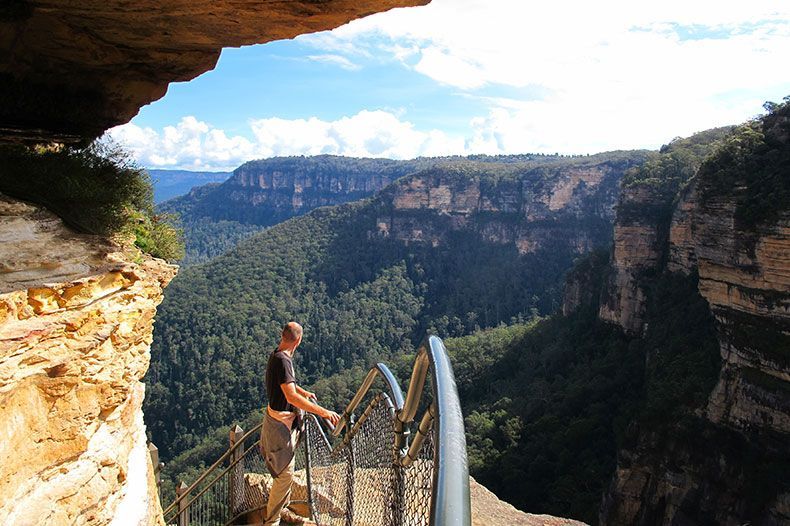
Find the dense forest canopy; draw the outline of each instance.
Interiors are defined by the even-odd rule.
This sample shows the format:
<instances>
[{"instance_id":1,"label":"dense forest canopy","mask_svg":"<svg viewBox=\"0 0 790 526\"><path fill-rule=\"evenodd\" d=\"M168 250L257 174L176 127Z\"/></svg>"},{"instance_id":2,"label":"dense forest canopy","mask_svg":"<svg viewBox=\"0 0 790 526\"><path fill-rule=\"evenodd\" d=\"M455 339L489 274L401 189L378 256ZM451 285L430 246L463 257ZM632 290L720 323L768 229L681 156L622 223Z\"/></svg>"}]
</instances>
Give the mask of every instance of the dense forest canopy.
<instances>
[{"instance_id":1,"label":"dense forest canopy","mask_svg":"<svg viewBox=\"0 0 790 526\"><path fill-rule=\"evenodd\" d=\"M407 379L415 344L427 330L446 337L464 410L471 475L521 509L597 522L602 494L611 480L619 449L634 445L639 429L656 429L656 441L672 440L672 434L705 429L698 413L716 380L721 364L713 317L697 289L697 277L658 272L639 277L647 295L646 331L633 337L597 319L600 297L610 265L608 258L611 237L589 256L575 259L576 272L584 275L590 298L566 317L556 313L564 276L574 264L575 255L554 246L535 254L520 254L512 246L482 243L474 230L453 232L441 246L402 244L368 235L383 202L378 197L342 206L322 209L263 231L212 262L185 270L173 284L158 321L146 411L157 444L168 444L165 493L172 491L174 480L192 477L225 448L226 425L239 420L249 427L259 419L263 393L259 373L283 319L300 319L308 329L297 357L298 372L324 403L340 408L348 401L372 361L385 360L403 382ZM625 174L622 185L652 187L661 198L661 221L668 221L672 202L701 168L710 169L745 141L751 149L741 156L755 166L759 152L770 152L770 134L748 139L756 125L745 130L717 129L674 141ZM538 166L522 172L517 169L496 169L492 174L467 166L447 172L446 177L483 177L492 188L528 173L551 178L551 168ZM772 166L784 166L784 156L767 154ZM768 180L779 172L765 168ZM756 488L772 483L755 479Z\"/></svg>"},{"instance_id":2,"label":"dense forest canopy","mask_svg":"<svg viewBox=\"0 0 790 526\"><path fill-rule=\"evenodd\" d=\"M387 360L409 353L427 330L446 336L467 334L479 328L550 313L558 306L564 274L577 254L565 238L548 236L540 250L522 254L514 244L483 241L472 219L469 227L446 232L441 243L406 243L376 234L379 216L390 212L391 203L385 195L340 206L322 208L272 227L240 243L238 247L202 265L185 268L169 287L157 317L145 411L154 437L167 458L196 444L207 432L263 405L262 369L283 320L297 319L308 328L300 352L302 382L310 383L348 369L367 367L376 360ZM494 185L521 177L534 188L555 177L570 164L612 163L622 171L645 158L643 151L586 158L553 160L556 169L485 166L433 168L423 176ZM611 238L611 226L599 205L569 214L559 210L552 221L569 231L588 230L590 238L605 246ZM446 222L446 216L430 210L417 210L421 221ZM519 219L505 214L506 222ZM488 226L489 215L479 220Z\"/></svg>"}]
</instances>

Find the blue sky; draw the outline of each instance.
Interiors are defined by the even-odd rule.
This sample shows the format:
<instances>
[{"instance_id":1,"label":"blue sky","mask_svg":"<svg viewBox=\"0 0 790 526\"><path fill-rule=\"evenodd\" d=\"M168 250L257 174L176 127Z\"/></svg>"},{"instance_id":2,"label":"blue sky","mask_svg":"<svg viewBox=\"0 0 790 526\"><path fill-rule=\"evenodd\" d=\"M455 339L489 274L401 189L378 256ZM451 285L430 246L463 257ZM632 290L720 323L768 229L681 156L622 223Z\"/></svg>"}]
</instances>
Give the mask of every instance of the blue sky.
<instances>
[{"instance_id":1,"label":"blue sky","mask_svg":"<svg viewBox=\"0 0 790 526\"><path fill-rule=\"evenodd\" d=\"M315 46L298 39L241 48L225 48L215 69L189 82L171 84L166 97L143 108L134 121L136 125L160 128L178 121L183 116L193 114L228 132L243 134L249 132L248 119L272 116L287 119L304 119L316 116L326 120L335 120L368 108L408 113L410 121L420 128L447 127L461 131L472 117L484 110L484 105L449 86L442 85L386 56L356 58L353 66L327 61L326 57L338 57L342 55L322 54Z\"/></svg>"},{"instance_id":2,"label":"blue sky","mask_svg":"<svg viewBox=\"0 0 790 526\"><path fill-rule=\"evenodd\" d=\"M790 58L790 8L777 1L722 2L668 0L657 5L611 0L593 3L579 0L538 3L517 0L435 0L426 7L394 10L362 19L335 30L257 46L224 50L216 68L189 82L171 85L165 97L143 108L131 122L109 133L130 148L144 167L207 170L232 169L246 160L281 155L331 153L345 155L408 158L423 155L544 152L585 153L624 148L656 148L670 139L715 126L744 121L759 113L764 100L779 100L790 93L790 81L785 66Z\"/></svg>"}]
</instances>

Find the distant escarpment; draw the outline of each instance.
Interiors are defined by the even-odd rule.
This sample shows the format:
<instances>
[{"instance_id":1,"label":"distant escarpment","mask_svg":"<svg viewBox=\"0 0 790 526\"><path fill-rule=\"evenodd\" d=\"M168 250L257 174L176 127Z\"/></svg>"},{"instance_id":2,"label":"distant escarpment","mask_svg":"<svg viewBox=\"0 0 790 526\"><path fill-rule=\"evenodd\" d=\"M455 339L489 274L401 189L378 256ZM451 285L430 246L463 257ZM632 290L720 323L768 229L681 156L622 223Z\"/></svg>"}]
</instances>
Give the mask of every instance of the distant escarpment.
<instances>
[{"instance_id":1,"label":"distant escarpment","mask_svg":"<svg viewBox=\"0 0 790 526\"><path fill-rule=\"evenodd\" d=\"M616 199L618 181L626 169L645 160L646 152L616 152L594 156L572 157L532 155L423 158L407 161L329 156L276 158L249 162L236 169L230 179L223 183L194 188L189 194L164 203L159 209L180 216L184 228L187 252L184 264L200 262L224 252L252 233L323 206L335 205L367 198L393 184L382 196L388 207L379 217L378 233L408 242L427 240L437 241L442 232L467 229L474 223L488 241L517 243L522 253L533 252L546 234L555 230L558 217L566 223L565 238L572 235L570 219L595 219L594 224L579 223L584 232L574 241L579 251L585 251L601 239L590 237L589 231L603 225L606 232L613 219L613 204ZM487 173L481 178L435 174L429 173L433 168L459 173ZM436 216L426 223L421 222L432 213ZM418 173L412 177L396 183L400 178Z\"/></svg>"},{"instance_id":2,"label":"distant escarpment","mask_svg":"<svg viewBox=\"0 0 790 526\"><path fill-rule=\"evenodd\" d=\"M230 178L222 184L197 187L187 195L167 202L161 209L170 212L178 212L186 222L207 218L216 221L230 221L261 226L273 225L321 206L337 205L370 196L402 176L433 164L429 161L396 161L385 159L350 158L326 155L311 157L284 157L247 162L235 170Z\"/></svg>"},{"instance_id":3,"label":"distant escarpment","mask_svg":"<svg viewBox=\"0 0 790 526\"><path fill-rule=\"evenodd\" d=\"M483 242L514 246L520 254L532 253L559 244L577 254L589 252L593 247L608 244L614 215L614 205L619 189L619 182L625 171L642 161L646 155L637 153L623 153L572 159L551 165L497 167L493 169L485 164L455 165L434 170L427 170L401 179L383 191L378 198L382 205L377 218L376 232L379 236L398 240L406 244L423 243L438 246L454 232L471 230L477 233Z\"/></svg>"},{"instance_id":4,"label":"distant escarpment","mask_svg":"<svg viewBox=\"0 0 790 526\"><path fill-rule=\"evenodd\" d=\"M743 125L722 139L688 182L677 185L668 178L650 180L644 168L631 181L626 177L616 220L613 257L600 308L600 317L641 338L648 338L656 319L649 311L658 275L677 276L697 284L686 301L697 295L706 301L715 332L707 339L720 364L715 374L700 381L702 398L681 400L686 408L657 422L645 419L632 426L624 448L620 451L617 471L602 506L602 522L614 524L676 524L680 523L753 524L784 524L790 521L790 412L790 106L784 104L761 119ZM665 361L666 343L647 348L648 366ZM683 351L687 356L700 352L697 346ZM680 376L665 379L671 389ZM668 159L662 173L670 174ZM677 374L691 374L685 368Z\"/></svg>"},{"instance_id":5,"label":"distant escarpment","mask_svg":"<svg viewBox=\"0 0 790 526\"><path fill-rule=\"evenodd\" d=\"M314 157L294 157L274 158L249 162L236 169L227 181L195 187L186 195L172 199L159 206L161 211L178 215L184 231L186 254L181 264L188 265L202 262L230 250L240 241L264 228L308 212L318 207L342 204L370 196L401 176L421 168L434 165L434 161L394 161L386 159L361 159L322 155Z\"/></svg>"},{"instance_id":6,"label":"distant escarpment","mask_svg":"<svg viewBox=\"0 0 790 526\"><path fill-rule=\"evenodd\" d=\"M201 265L185 268L171 286L159 314L150 377L152 387L146 412L166 460L197 443L206 433L259 407L263 395L259 372L263 366L261 348L270 345L282 319L299 319L310 327L300 351L303 382L309 383L334 374L351 374L375 361L398 357L411 351L428 329L444 335L458 335L504 322L552 312L559 306L563 277L577 256L610 243L615 202L620 178L630 168L644 161L647 152L617 152L588 157L523 159L512 163L470 160L439 166L402 177L371 198L333 207L322 207L271 227L239 243L237 247ZM202 399L209 393L211 398L187 411L183 401ZM339 386L333 395L341 407L348 390Z\"/></svg>"},{"instance_id":7,"label":"distant escarpment","mask_svg":"<svg viewBox=\"0 0 790 526\"><path fill-rule=\"evenodd\" d=\"M0 419L3 423L0 453L0 519L3 524L57 525L68 524L125 524L137 526L163 524L143 420L142 407L145 386L140 381L148 368L153 318L165 287L176 272L173 266L122 247L102 237L75 233L53 214L37 206L0 196Z\"/></svg>"}]
</instances>

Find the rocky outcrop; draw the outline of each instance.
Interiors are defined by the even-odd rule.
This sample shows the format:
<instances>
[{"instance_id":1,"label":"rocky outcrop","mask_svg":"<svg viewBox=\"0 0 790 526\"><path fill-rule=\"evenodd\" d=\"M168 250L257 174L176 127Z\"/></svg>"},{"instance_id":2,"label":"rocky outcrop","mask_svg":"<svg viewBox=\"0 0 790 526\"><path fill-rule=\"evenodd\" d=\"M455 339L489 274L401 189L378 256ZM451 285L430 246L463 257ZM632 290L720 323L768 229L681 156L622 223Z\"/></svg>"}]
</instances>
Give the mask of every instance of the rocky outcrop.
<instances>
[{"instance_id":1,"label":"rocky outcrop","mask_svg":"<svg viewBox=\"0 0 790 526\"><path fill-rule=\"evenodd\" d=\"M561 247L577 254L588 252L594 247L606 244L610 237L619 180L627 168L638 161L628 162L570 160L558 166L517 168L505 176L481 167L466 170L447 167L424 171L401 179L383 191L379 198L382 203L375 235L399 240L405 243L426 243L438 247L450 233L464 230L477 232L484 242L513 245L520 254L530 254L545 249Z\"/></svg>"},{"instance_id":2,"label":"rocky outcrop","mask_svg":"<svg viewBox=\"0 0 790 526\"><path fill-rule=\"evenodd\" d=\"M618 201L618 210L614 228L614 242L611 267L600 306L599 318L618 325L627 333L638 334L642 330L645 319L646 294L640 282L640 275L645 272L657 270L662 263L666 240L666 212L668 204L662 193L649 186L624 187Z\"/></svg>"},{"instance_id":3,"label":"rocky outcrop","mask_svg":"<svg viewBox=\"0 0 790 526\"><path fill-rule=\"evenodd\" d=\"M82 137L94 138L108 128L129 121L141 106L163 97L170 82L189 80L215 67L222 47L235 47L291 38L301 34L331 29L363 16L397 7L427 4L427 0L349 0L262 2L256 0L226 1L205 0L123 1L8 0L0 9L0 99L9 103L0 105L0 138L22 140L77 140Z\"/></svg>"},{"instance_id":4,"label":"rocky outcrop","mask_svg":"<svg viewBox=\"0 0 790 526\"><path fill-rule=\"evenodd\" d=\"M584 526L582 522L570 519L540 514L533 514L522 512L511 505L498 499L496 495L470 477L470 488L472 512L472 526Z\"/></svg>"},{"instance_id":5,"label":"rocky outcrop","mask_svg":"<svg viewBox=\"0 0 790 526\"><path fill-rule=\"evenodd\" d=\"M787 445L790 440L790 212L780 196L787 191L786 180L764 188L765 173L785 175L790 158L790 119L783 117L790 109L785 109L748 126L728 148L738 148L736 155L727 149L705 164L690 185L682 191L672 212L666 241L662 242L663 218L644 214L642 232L659 232L641 236L650 242L623 252L614 247L615 270L619 262L630 278L609 286L608 291L640 291L640 271L675 272L698 277L698 290L714 315L721 365L718 381L704 404L682 420L666 422L663 428L646 425L632 430L628 445L618 453L618 468L603 504L601 522L615 524L688 524L706 522L718 524L790 524L790 492L787 488L787 471L790 467ZM634 302L613 303L602 317L632 331L639 331L645 322ZM749 199L765 199L756 211ZM750 215L743 211L752 205Z\"/></svg>"},{"instance_id":6,"label":"rocky outcrop","mask_svg":"<svg viewBox=\"0 0 790 526\"><path fill-rule=\"evenodd\" d=\"M98 524L161 524L161 514L146 439L141 407L145 390L140 380L148 368L153 317L164 287L175 274L175 267L160 261L136 255L105 239L73 233L54 215L36 206L0 197L0 261L4 262L0 274L0 421L4 422L0 444L0 523L23 525Z\"/></svg>"}]
</instances>

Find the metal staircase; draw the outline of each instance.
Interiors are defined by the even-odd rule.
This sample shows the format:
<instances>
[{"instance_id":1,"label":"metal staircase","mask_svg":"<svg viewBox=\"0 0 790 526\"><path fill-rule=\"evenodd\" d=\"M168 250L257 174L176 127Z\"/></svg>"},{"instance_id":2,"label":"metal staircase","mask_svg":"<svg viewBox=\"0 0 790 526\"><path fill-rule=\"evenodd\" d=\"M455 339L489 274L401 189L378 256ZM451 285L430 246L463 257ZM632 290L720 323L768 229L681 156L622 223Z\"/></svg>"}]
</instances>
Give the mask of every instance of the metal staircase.
<instances>
[{"instance_id":1,"label":"metal staircase","mask_svg":"<svg viewBox=\"0 0 790 526\"><path fill-rule=\"evenodd\" d=\"M292 500L283 523L302 520L322 526L471 526L469 482L463 421L454 377L445 347L438 337L430 336L419 346L406 396L388 367L381 363L372 368L334 428L310 413L306 418L297 450L296 471L292 491ZM237 427L232 431L230 448L190 486L183 484L177 489L177 497L164 511L166 523L181 526L219 526L262 523L270 479L258 446L261 424L246 432Z\"/></svg>"}]
</instances>

